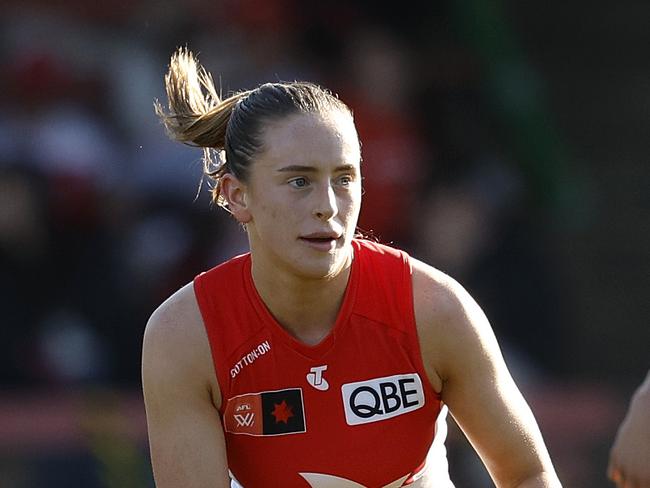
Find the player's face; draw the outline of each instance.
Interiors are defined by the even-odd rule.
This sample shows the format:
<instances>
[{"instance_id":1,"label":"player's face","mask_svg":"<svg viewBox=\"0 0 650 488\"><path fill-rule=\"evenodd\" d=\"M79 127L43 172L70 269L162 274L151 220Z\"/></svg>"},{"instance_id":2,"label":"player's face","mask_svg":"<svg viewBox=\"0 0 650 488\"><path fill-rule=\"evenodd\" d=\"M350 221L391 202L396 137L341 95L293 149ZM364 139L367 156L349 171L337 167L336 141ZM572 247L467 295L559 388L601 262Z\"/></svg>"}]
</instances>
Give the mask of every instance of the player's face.
<instances>
[{"instance_id":1,"label":"player's face","mask_svg":"<svg viewBox=\"0 0 650 488\"><path fill-rule=\"evenodd\" d=\"M246 187L246 205L251 216L247 226L255 265L277 270L284 269L307 278L335 277L352 259L351 241L356 228L361 202L360 152L358 138L352 116L337 110L326 114L300 114L269 124L264 134L265 148L252 165Z\"/></svg>"}]
</instances>

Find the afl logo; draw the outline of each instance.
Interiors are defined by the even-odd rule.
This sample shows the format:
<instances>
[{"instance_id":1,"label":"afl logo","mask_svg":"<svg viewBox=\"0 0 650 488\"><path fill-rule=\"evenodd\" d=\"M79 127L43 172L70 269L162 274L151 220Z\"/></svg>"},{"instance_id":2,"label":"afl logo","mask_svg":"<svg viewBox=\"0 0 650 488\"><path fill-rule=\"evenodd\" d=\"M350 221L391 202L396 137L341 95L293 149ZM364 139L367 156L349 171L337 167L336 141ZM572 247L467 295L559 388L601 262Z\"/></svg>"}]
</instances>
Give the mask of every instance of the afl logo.
<instances>
[{"instance_id":1,"label":"afl logo","mask_svg":"<svg viewBox=\"0 0 650 488\"><path fill-rule=\"evenodd\" d=\"M425 400L421 380L418 374L414 373L373 379L365 381L345 384L341 387L347 425L356 425L379 421L401 415L418 409L424 406Z\"/></svg>"}]
</instances>

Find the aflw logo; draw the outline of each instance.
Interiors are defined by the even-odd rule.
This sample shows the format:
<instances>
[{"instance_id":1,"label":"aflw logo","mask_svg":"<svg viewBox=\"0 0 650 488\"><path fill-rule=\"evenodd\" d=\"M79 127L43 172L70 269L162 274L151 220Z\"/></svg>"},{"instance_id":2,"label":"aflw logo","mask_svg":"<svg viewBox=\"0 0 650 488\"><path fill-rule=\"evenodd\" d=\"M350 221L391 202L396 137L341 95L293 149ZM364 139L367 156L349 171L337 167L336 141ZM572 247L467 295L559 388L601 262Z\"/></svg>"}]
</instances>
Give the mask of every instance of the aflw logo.
<instances>
[{"instance_id":1,"label":"aflw logo","mask_svg":"<svg viewBox=\"0 0 650 488\"><path fill-rule=\"evenodd\" d=\"M253 425L254 421L255 414L252 412L248 412L250 413L242 414L234 414L234 417L239 427L249 427Z\"/></svg>"},{"instance_id":2,"label":"aflw logo","mask_svg":"<svg viewBox=\"0 0 650 488\"><path fill-rule=\"evenodd\" d=\"M422 384L418 373L413 373L372 379L370 380L342 385L342 393L347 425L357 425L384 420L416 410L424 406L425 400Z\"/></svg>"},{"instance_id":3,"label":"aflw logo","mask_svg":"<svg viewBox=\"0 0 650 488\"><path fill-rule=\"evenodd\" d=\"M228 398L223 417L223 426L225 431L234 434L257 436L271 436L306 433L306 428L303 397L301 388L287 388L289 389L247 393Z\"/></svg>"},{"instance_id":4,"label":"aflw logo","mask_svg":"<svg viewBox=\"0 0 650 488\"><path fill-rule=\"evenodd\" d=\"M249 427L253 425L255 416L255 413L251 411L251 407L248 403L244 403L236 407L236 412L247 412L245 413L238 413L232 414L236 422L239 427Z\"/></svg>"}]
</instances>

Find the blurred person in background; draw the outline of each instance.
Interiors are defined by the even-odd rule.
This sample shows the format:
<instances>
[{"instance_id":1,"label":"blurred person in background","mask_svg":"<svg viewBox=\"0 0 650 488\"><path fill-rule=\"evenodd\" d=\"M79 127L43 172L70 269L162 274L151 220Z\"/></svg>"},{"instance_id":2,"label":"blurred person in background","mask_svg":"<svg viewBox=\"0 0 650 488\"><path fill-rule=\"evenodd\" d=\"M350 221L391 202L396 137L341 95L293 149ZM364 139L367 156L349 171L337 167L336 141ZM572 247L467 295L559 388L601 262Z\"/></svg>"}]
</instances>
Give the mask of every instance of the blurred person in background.
<instances>
[{"instance_id":1,"label":"blurred person in background","mask_svg":"<svg viewBox=\"0 0 650 488\"><path fill-rule=\"evenodd\" d=\"M247 232L250 250L198 276L164 302L152 315L144 333L142 375L153 469L158 487L295 486L451 486L443 447L447 406L472 443L498 487L561 487L534 417L508 371L487 318L471 296L454 279L399 250L354 236L361 206L360 144L350 108L328 91L309 82L270 83L220 99L210 76L186 49L175 52L166 79L170 112L157 105L157 111L173 139L204 148L205 174L213 181L213 201L225 207Z\"/></svg>"},{"instance_id":2,"label":"blurred person in background","mask_svg":"<svg viewBox=\"0 0 650 488\"><path fill-rule=\"evenodd\" d=\"M618 488L650 488L650 370L647 375L643 383L637 387L630 402L625 418L619 427L617 434L610 453L608 471L609 478L616 483Z\"/></svg>"}]
</instances>

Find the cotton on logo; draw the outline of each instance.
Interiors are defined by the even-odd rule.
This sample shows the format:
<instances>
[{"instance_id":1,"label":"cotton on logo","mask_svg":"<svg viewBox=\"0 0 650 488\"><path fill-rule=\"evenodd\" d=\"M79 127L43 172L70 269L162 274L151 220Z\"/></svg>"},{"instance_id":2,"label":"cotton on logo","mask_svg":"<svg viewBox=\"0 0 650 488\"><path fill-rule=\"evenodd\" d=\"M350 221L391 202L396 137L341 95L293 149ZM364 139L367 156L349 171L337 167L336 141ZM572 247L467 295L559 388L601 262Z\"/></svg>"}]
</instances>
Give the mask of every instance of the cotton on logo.
<instances>
[{"instance_id":1,"label":"cotton on logo","mask_svg":"<svg viewBox=\"0 0 650 488\"><path fill-rule=\"evenodd\" d=\"M306 377L309 384L315 388L322 391L328 390L329 384L323 376L323 372L327 370L327 364L322 366L312 367Z\"/></svg>"},{"instance_id":2,"label":"cotton on logo","mask_svg":"<svg viewBox=\"0 0 650 488\"><path fill-rule=\"evenodd\" d=\"M367 488L363 485L348 479L342 478L336 476L318 473L299 473L309 484L313 488ZM409 476L407 475L384 486L381 488L397 488L402 486Z\"/></svg>"},{"instance_id":3,"label":"cotton on logo","mask_svg":"<svg viewBox=\"0 0 650 488\"><path fill-rule=\"evenodd\" d=\"M248 412L250 413L242 414L234 414L234 417L239 427L249 427L253 425L254 421L255 414L252 412Z\"/></svg>"}]
</instances>

